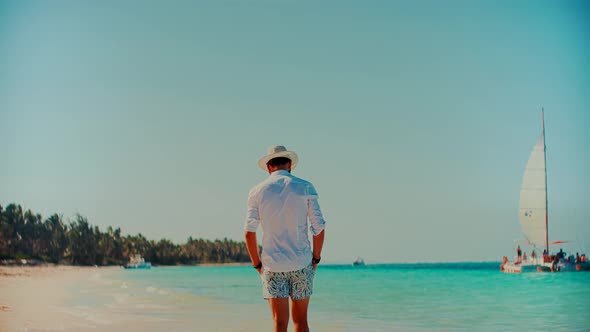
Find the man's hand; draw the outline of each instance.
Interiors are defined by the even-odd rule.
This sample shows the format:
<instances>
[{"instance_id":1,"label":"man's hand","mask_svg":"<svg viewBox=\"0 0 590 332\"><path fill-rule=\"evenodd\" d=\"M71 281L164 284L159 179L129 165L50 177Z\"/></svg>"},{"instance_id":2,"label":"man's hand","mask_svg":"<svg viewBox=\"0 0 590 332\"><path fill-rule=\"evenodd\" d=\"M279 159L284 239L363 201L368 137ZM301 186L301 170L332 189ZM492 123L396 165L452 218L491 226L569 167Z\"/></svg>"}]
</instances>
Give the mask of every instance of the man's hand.
<instances>
[{"instance_id":1,"label":"man's hand","mask_svg":"<svg viewBox=\"0 0 590 332\"><path fill-rule=\"evenodd\" d=\"M316 257L312 257L312 261L313 269L315 270L317 269L317 265L320 263L321 257L315 258Z\"/></svg>"},{"instance_id":2,"label":"man's hand","mask_svg":"<svg viewBox=\"0 0 590 332\"><path fill-rule=\"evenodd\" d=\"M258 251L258 247L257 243L256 234L255 232L250 232L246 231L245 233L245 237L247 249L251 259L252 263L257 262L259 262L260 268L259 266L255 264L254 266L260 275L262 272L262 265Z\"/></svg>"},{"instance_id":3,"label":"man's hand","mask_svg":"<svg viewBox=\"0 0 590 332\"><path fill-rule=\"evenodd\" d=\"M314 236L313 237L313 241L312 260L313 268L315 271L319 262L320 262L322 249L324 241L325 233L325 229L318 234Z\"/></svg>"},{"instance_id":4,"label":"man's hand","mask_svg":"<svg viewBox=\"0 0 590 332\"><path fill-rule=\"evenodd\" d=\"M258 270L256 271L260 274L262 273L262 269L263 265L261 261L260 260L258 264L254 266L255 270Z\"/></svg>"}]
</instances>

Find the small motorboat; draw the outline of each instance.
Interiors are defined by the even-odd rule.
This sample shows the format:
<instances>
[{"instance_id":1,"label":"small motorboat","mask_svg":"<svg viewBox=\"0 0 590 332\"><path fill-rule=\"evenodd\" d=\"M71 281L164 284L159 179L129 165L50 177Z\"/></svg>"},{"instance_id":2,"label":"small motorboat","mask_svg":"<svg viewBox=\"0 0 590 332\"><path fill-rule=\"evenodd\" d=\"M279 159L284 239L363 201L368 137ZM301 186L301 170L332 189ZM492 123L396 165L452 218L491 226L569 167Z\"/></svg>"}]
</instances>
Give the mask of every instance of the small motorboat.
<instances>
[{"instance_id":1,"label":"small motorboat","mask_svg":"<svg viewBox=\"0 0 590 332\"><path fill-rule=\"evenodd\" d=\"M353 263L352 265L355 266L365 266L365 262L364 261L361 257L357 257L357 258Z\"/></svg>"}]
</instances>

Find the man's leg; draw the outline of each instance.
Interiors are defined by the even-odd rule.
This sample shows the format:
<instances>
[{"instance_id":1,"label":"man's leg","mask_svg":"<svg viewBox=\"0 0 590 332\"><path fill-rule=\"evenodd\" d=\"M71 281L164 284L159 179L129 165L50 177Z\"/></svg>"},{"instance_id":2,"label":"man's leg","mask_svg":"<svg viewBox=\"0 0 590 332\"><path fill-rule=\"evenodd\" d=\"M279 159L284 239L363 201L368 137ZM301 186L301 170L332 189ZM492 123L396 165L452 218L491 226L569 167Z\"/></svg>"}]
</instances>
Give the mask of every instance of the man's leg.
<instances>
[{"instance_id":1,"label":"man's leg","mask_svg":"<svg viewBox=\"0 0 590 332\"><path fill-rule=\"evenodd\" d=\"M270 298L268 300L273 318L274 326L274 332L287 332L287 330L289 319L289 305L288 298Z\"/></svg>"},{"instance_id":2,"label":"man's leg","mask_svg":"<svg viewBox=\"0 0 590 332\"><path fill-rule=\"evenodd\" d=\"M304 299L296 300L291 299L291 311L295 328L295 332L309 332L309 328L308 324L307 319L308 306L310 298L309 297Z\"/></svg>"}]
</instances>

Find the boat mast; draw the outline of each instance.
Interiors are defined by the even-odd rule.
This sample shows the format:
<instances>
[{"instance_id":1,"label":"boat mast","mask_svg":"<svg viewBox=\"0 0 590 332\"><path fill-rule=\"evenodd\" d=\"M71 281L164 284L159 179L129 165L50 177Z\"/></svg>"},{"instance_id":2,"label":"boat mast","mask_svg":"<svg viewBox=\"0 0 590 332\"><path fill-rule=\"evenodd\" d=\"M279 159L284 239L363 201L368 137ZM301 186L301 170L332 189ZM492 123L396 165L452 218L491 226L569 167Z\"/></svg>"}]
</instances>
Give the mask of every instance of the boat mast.
<instances>
[{"instance_id":1,"label":"boat mast","mask_svg":"<svg viewBox=\"0 0 590 332\"><path fill-rule=\"evenodd\" d=\"M544 108L542 108L542 122L543 144L544 157L545 179L545 195L546 199L545 204L546 216L545 220L546 224L545 223L546 231L546 250L548 255L549 255L549 251L548 230L548 199L547 192L548 194L547 185L547 167L546 146L545 136L544 115Z\"/></svg>"}]
</instances>

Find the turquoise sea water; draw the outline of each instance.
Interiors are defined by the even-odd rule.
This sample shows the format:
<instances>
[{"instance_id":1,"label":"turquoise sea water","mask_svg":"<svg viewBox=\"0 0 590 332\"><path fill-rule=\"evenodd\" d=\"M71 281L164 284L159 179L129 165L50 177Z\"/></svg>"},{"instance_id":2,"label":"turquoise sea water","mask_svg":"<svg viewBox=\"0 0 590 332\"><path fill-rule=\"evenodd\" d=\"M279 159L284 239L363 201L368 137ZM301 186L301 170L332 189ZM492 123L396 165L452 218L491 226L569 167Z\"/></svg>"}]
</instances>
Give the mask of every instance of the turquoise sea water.
<instances>
[{"instance_id":1,"label":"turquoise sea water","mask_svg":"<svg viewBox=\"0 0 590 332\"><path fill-rule=\"evenodd\" d=\"M323 265L318 268L309 313L312 330L321 331L553 331L590 331L590 272L504 274L499 272L499 263L396 264L370 265L361 268L342 265ZM131 298L141 292L145 309L141 313L159 315L165 319L175 320L181 312L190 313L194 308L190 298L206 299L208 305L200 305L198 310L210 310L213 319L219 319L220 330L233 330L240 320L268 321L269 331L271 322L267 303L262 299L258 274L250 267L157 267L150 270L118 270L113 276ZM185 320L190 320L190 314L181 316Z\"/></svg>"}]
</instances>

